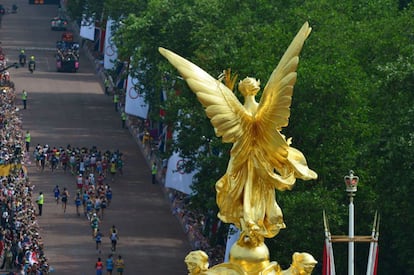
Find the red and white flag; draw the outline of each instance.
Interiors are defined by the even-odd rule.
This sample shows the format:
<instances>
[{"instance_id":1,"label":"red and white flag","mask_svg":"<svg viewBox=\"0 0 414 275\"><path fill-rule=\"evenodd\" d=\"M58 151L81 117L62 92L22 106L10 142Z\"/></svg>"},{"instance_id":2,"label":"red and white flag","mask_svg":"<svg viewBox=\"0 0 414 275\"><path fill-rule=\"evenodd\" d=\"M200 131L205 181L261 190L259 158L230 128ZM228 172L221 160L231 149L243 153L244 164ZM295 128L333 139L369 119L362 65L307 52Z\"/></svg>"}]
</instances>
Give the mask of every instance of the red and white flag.
<instances>
[{"instance_id":1,"label":"red and white flag","mask_svg":"<svg viewBox=\"0 0 414 275\"><path fill-rule=\"evenodd\" d=\"M323 216L325 232L325 241L323 253L323 264L322 275L335 275L335 265L334 260L333 249L331 239L331 235L329 231L329 228L327 219L325 213L325 211L323 211Z\"/></svg>"},{"instance_id":2,"label":"red and white flag","mask_svg":"<svg viewBox=\"0 0 414 275\"><path fill-rule=\"evenodd\" d=\"M367 268L367 275L375 275L377 274L378 264L378 255L379 249L378 245L379 231L379 218L378 213L375 213L374 221L372 231L372 235L371 233L372 240L370 244L370 248L369 252Z\"/></svg>"}]
</instances>

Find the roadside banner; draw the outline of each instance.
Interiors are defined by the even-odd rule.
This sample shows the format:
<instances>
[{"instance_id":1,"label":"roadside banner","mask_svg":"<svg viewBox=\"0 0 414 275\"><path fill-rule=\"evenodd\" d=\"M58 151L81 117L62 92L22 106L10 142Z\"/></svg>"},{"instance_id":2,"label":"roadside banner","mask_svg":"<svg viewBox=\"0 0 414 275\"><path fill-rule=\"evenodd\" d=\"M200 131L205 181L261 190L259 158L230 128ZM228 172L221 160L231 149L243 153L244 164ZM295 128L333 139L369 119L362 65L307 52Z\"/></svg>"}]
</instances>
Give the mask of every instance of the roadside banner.
<instances>
[{"instance_id":1,"label":"roadside banner","mask_svg":"<svg viewBox=\"0 0 414 275\"><path fill-rule=\"evenodd\" d=\"M113 40L114 36L113 35L112 28L114 24L115 21L111 19L108 19L106 26L105 44L104 47L104 69L113 69L118 56L117 55L117 49L115 44Z\"/></svg>"},{"instance_id":2,"label":"roadside banner","mask_svg":"<svg viewBox=\"0 0 414 275\"><path fill-rule=\"evenodd\" d=\"M145 93L143 92L144 86L140 84L138 79L128 74L126 93L125 97L125 111L127 114L139 117L143 119L147 119L149 109L149 105L145 101Z\"/></svg>"},{"instance_id":3,"label":"roadside banner","mask_svg":"<svg viewBox=\"0 0 414 275\"><path fill-rule=\"evenodd\" d=\"M83 15L81 23L80 31L80 35L81 37L89 40L94 41L95 35L95 21L93 17L86 18L86 15Z\"/></svg>"},{"instance_id":4,"label":"roadside banner","mask_svg":"<svg viewBox=\"0 0 414 275\"><path fill-rule=\"evenodd\" d=\"M185 160L179 156L179 152L174 152L171 156L168 161L167 170L165 180L165 186L179 191L186 194L190 194L193 193L191 187L194 175L197 171L193 171L187 174L184 170Z\"/></svg>"}]
</instances>

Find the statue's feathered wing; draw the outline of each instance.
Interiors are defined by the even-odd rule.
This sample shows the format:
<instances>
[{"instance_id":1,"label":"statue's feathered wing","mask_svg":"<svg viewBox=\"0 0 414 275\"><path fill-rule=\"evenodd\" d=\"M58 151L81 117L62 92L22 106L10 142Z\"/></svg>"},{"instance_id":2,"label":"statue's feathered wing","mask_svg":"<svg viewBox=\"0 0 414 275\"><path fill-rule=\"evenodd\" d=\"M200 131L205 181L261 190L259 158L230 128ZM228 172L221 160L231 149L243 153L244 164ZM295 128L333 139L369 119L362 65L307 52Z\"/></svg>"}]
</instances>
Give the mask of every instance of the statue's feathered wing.
<instances>
[{"instance_id":1,"label":"statue's feathered wing","mask_svg":"<svg viewBox=\"0 0 414 275\"><path fill-rule=\"evenodd\" d=\"M205 108L207 115L215 129L217 136L222 137L223 142L233 143L243 136L246 140L253 140L257 151L261 152L263 160L276 168L281 168L288 159L295 167L296 163L300 167L307 166L303 155L296 149L290 148L284 137L278 131L287 126L289 117L293 90L297 75L296 71L299 60L298 56L306 39L312 30L306 21L293 40L277 66L271 75L265 88L257 111L253 114L248 112L233 93L220 81L214 78L196 65L168 50L163 48L159 48L160 53L179 71L199 100ZM295 171L304 177L309 171Z\"/></svg>"},{"instance_id":2,"label":"statue's feathered wing","mask_svg":"<svg viewBox=\"0 0 414 275\"><path fill-rule=\"evenodd\" d=\"M316 178L316 173L308 169L304 156L300 151L288 146L284 137L274 131L268 131L272 129L279 131L288 125L289 117L294 85L297 78L297 69L299 61L299 55L305 41L311 31L307 21L301 28L291 43L271 75L264 89L255 118L258 135L261 141L256 144L262 152L269 152L267 158L273 167L279 167L280 163L284 163L288 158L295 170L295 176L303 179L312 178Z\"/></svg>"},{"instance_id":3,"label":"statue's feathered wing","mask_svg":"<svg viewBox=\"0 0 414 275\"><path fill-rule=\"evenodd\" d=\"M192 91L196 94L198 99L205 108L206 113L215 129L217 136L222 137L223 142L233 143L243 133L242 128L241 120L246 119L247 115L243 106L231 90L225 86L222 82L214 78L206 72L196 65L168 50L163 48L159 48L160 53L169 60L170 63L177 69L188 84Z\"/></svg>"},{"instance_id":4,"label":"statue's feathered wing","mask_svg":"<svg viewBox=\"0 0 414 275\"><path fill-rule=\"evenodd\" d=\"M299 63L299 54L303 46L304 42L309 35L311 30L307 21L301 28L282 57L279 63L272 73L264 89L256 117L256 120L261 120L264 126L279 130L283 127L287 127L290 114L290 108L294 85L296 81L297 75L296 71Z\"/></svg>"}]
</instances>

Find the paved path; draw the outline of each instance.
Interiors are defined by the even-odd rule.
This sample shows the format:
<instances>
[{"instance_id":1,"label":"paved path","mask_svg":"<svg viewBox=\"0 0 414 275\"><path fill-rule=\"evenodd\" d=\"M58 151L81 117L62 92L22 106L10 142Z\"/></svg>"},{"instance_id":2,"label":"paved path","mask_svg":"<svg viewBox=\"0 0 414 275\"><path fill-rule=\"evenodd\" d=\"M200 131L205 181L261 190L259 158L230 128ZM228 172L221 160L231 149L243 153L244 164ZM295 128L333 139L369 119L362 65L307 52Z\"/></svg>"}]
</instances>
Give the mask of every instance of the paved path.
<instances>
[{"instance_id":1,"label":"paved path","mask_svg":"<svg viewBox=\"0 0 414 275\"><path fill-rule=\"evenodd\" d=\"M77 74L55 72L53 52L49 48L53 48L61 33L50 31L49 20L57 14L57 6L40 6L28 5L25 0L1 1L6 7L16 3L19 7L18 13L5 15L0 33L0 40L10 62L17 61L19 48L25 48L28 56L35 55L37 62L37 68L34 74L30 74L25 68L11 69L11 76L16 85L16 92L20 93L22 89L28 90L28 109L20 111L24 130L30 130L32 137L32 147L39 143L54 146L65 146L69 144L80 147L90 147L94 145L103 150L119 150L125 154L124 176L118 176L112 185L114 192L113 202L107 210L101 227L104 234L102 259L106 259L110 249L108 235L109 229L114 223L119 230L120 239L116 255L121 254L126 261L126 275L144 274L159 275L186 274L184 258L191 248L178 220L171 214L170 207L160 186L150 184L150 170L136 142L127 130L121 128L121 122L119 114L115 112L110 97L104 95L93 66L82 53L80 70ZM29 176L32 183L36 185L35 194L42 190L45 194L44 215L38 218L45 247L46 256L58 275L81 275L94 274L94 264L98 256L90 232L90 228L86 219L76 215L73 199L65 215L62 208L53 201L53 186L67 187L73 196L75 189L75 177L59 170L54 172L47 170L39 173L32 163L29 167ZM20 99L15 105L21 107Z\"/></svg>"}]
</instances>

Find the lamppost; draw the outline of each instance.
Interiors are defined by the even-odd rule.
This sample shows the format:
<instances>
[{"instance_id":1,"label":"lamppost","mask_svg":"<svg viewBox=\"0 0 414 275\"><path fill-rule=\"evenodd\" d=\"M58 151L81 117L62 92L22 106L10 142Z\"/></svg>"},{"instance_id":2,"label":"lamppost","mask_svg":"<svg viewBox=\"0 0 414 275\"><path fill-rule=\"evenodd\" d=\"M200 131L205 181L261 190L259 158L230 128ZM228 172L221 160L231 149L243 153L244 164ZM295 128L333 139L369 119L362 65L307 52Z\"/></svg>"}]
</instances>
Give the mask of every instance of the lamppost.
<instances>
[{"instance_id":1,"label":"lamppost","mask_svg":"<svg viewBox=\"0 0 414 275\"><path fill-rule=\"evenodd\" d=\"M349 232L348 255L348 275L354 275L354 219L354 210L353 197L354 197L357 190L357 186L359 179L359 177L354 175L354 171L350 169L349 175L345 176L344 179L346 187L346 191L348 194L350 202L349 205Z\"/></svg>"}]
</instances>

